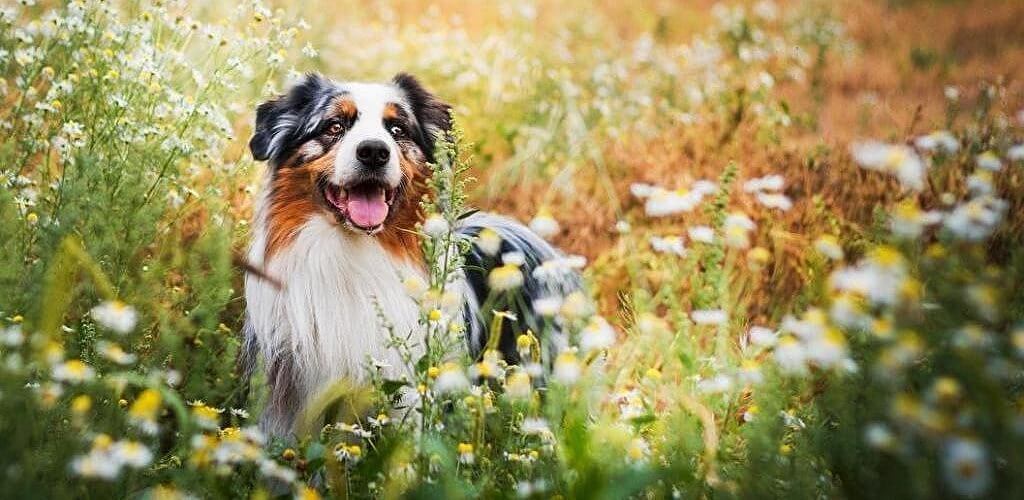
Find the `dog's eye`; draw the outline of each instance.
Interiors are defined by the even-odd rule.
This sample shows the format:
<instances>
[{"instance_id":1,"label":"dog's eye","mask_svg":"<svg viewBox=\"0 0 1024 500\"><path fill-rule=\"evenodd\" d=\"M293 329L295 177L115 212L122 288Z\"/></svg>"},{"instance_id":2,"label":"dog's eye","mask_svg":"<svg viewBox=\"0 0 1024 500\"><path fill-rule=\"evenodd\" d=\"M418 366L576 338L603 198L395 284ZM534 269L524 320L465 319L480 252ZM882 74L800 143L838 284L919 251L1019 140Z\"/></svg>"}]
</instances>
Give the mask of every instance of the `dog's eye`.
<instances>
[{"instance_id":1,"label":"dog's eye","mask_svg":"<svg viewBox=\"0 0 1024 500\"><path fill-rule=\"evenodd\" d=\"M405 132L403 128L397 125L395 125L390 128L390 132L393 136L398 137L404 136Z\"/></svg>"},{"instance_id":2,"label":"dog's eye","mask_svg":"<svg viewBox=\"0 0 1024 500\"><path fill-rule=\"evenodd\" d=\"M332 122L327 128L325 132L328 135L337 135L342 132L344 127L338 122Z\"/></svg>"}]
</instances>

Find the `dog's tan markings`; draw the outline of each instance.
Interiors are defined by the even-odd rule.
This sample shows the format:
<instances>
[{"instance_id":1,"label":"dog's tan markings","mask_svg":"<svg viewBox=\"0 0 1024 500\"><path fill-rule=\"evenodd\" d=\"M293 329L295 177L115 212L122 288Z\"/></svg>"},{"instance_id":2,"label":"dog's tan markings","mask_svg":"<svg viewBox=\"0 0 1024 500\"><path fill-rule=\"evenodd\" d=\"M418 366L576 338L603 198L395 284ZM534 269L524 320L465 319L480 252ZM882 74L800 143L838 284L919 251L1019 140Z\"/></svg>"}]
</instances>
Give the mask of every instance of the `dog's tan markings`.
<instances>
[{"instance_id":1,"label":"dog's tan markings","mask_svg":"<svg viewBox=\"0 0 1024 500\"><path fill-rule=\"evenodd\" d=\"M333 150L327 154L304 164L293 165L294 159L289 159L275 174L271 184L269 206L267 217L268 233L265 254L268 259L291 244L305 223L320 209L316 206L317 186L317 179L328 174L335 157Z\"/></svg>"},{"instance_id":2,"label":"dog's tan markings","mask_svg":"<svg viewBox=\"0 0 1024 500\"><path fill-rule=\"evenodd\" d=\"M399 108L396 103L391 102L386 104L383 110L383 118L390 120L396 119L400 117Z\"/></svg>"},{"instance_id":3,"label":"dog's tan markings","mask_svg":"<svg viewBox=\"0 0 1024 500\"><path fill-rule=\"evenodd\" d=\"M358 113L358 109L354 101L347 97L343 96L336 100L333 107L336 116L344 118L348 123L352 123L355 119Z\"/></svg>"},{"instance_id":4,"label":"dog's tan markings","mask_svg":"<svg viewBox=\"0 0 1024 500\"><path fill-rule=\"evenodd\" d=\"M418 237L415 232L416 225L423 220L424 216L419 204L424 195L428 193L427 180L428 174L426 165L412 159L403 151L400 157L399 163L403 173L403 178L400 187L402 194L391 208L392 215L386 223L385 227L377 237L384 249L397 259L407 261L423 266L423 259Z\"/></svg>"}]
</instances>

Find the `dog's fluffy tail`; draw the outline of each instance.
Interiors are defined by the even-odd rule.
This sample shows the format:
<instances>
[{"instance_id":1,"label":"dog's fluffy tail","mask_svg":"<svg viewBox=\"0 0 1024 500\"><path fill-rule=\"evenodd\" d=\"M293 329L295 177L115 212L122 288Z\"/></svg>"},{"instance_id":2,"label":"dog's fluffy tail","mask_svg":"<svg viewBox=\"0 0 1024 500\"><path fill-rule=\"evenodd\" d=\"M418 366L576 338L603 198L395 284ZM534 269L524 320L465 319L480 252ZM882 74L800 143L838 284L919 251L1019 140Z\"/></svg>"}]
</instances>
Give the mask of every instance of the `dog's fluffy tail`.
<instances>
[{"instance_id":1,"label":"dog's fluffy tail","mask_svg":"<svg viewBox=\"0 0 1024 500\"><path fill-rule=\"evenodd\" d=\"M578 273L569 266L552 264L565 260L565 255L522 224L508 218L482 212L477 212L463 219L456 229L459 234L475 240L465 257L465 275L472 293L467 294L466 319L470 352L477 358L487 345L490 336L487 331L493 309L508 311L517 316L515 321L503 320L498 345L504 359L510 364L518 364L520 360L516 347L516 337L529 329L538 336L546 332L550 333L545 342L561 342L558 326L534 311L534 300L561 297L581 288L582 282ZM488 279L491 271L498 267L522 260L519 269L523 276L523 285L517 289L503 292L492 291ZM479 235L488 228L501 238L497 250ZM536 272L546 262L550 263L544 270Z\"/></svg>"}]
</instances>

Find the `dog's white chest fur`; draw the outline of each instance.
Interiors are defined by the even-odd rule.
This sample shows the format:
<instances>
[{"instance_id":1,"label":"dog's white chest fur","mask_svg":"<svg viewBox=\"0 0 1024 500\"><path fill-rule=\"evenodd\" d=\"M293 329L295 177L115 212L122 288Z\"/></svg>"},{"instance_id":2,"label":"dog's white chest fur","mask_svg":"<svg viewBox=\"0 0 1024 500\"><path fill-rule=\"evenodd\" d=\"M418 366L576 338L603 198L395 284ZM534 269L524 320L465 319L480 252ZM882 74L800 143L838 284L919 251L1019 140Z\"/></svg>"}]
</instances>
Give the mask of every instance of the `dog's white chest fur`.
<instances>
[{"instance_id":1,"label":"dog's white chest fur","mask_svg":"<svg viewBox=\"0 0 1024 500\"><path fill-rule=\"evenodd\" d=\"M396 335L403 337L417 330L418 308L403 286L403 279L414 274L422 276L422 271L413 264L394 258L372 237L346 232L318 215L311 218L300 230L293 243L264 262L265 234L258 228L250 254L253 263L261 264L268 274L281 281L282 288L252 276L246 282L246 295L250 325L259 342L261 352L266 362L289 356L295 368L293 377L299 400L304 401L341 376L360 381L366 378L368 361L372 360L386 365L384 375L393 379L405 374L405 366L397 350L388 346L389 336L381 318L386 318Z\"/></svg>"}]
</instances>

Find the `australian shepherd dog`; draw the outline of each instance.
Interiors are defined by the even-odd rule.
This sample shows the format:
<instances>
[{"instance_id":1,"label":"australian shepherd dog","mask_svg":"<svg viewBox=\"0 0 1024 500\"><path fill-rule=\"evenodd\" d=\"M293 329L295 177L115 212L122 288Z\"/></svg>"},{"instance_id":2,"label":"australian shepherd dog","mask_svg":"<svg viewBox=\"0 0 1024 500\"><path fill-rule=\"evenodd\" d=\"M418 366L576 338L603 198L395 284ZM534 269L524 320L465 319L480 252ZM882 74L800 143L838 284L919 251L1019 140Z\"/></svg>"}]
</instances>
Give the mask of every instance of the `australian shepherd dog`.
<instances>
[{"instance_id":1,"label":"australian shepherd dog","mask_svg":"<svg viewBox=\"0 0 1024 500\"><path fill-rule=\"evenodd\" d=\"M380 319L385 318L393 332L402 335L418 331L419 307L402 285L411 276L425 277L427 271L416 231L424 216L419 204L425 193L437 140L451 130L450 107L429 92L413 77L404 73L385 83L338 82L311 73L292 86L285 94L259 105L250 148L255 160L267 162L265 181L255 212L249 264L260 272L247 274L245 286L246 311L244 358L251 369L261 357L269 391L260 424L268 434L280 436L292 434L296 416L320 390L341 377L366 382L370 359L383 370L384 377L398 378L407 372L399 352L388 345L389 335ZM484 253L476 244L467 252L465 270L459 285L469 355L479 356L487 341L478 305L488 296L487 273L507 255L516 255L525 279L518 314L533 319L531 301L552 291L533 276L532 269L561 255L545 241L510 219L477 211L452 230L470 239L488 227L501 237L500 251ZM504 327L499 346L509 365L518 362L513 331Z\"/></svg>"}]
</instances>

